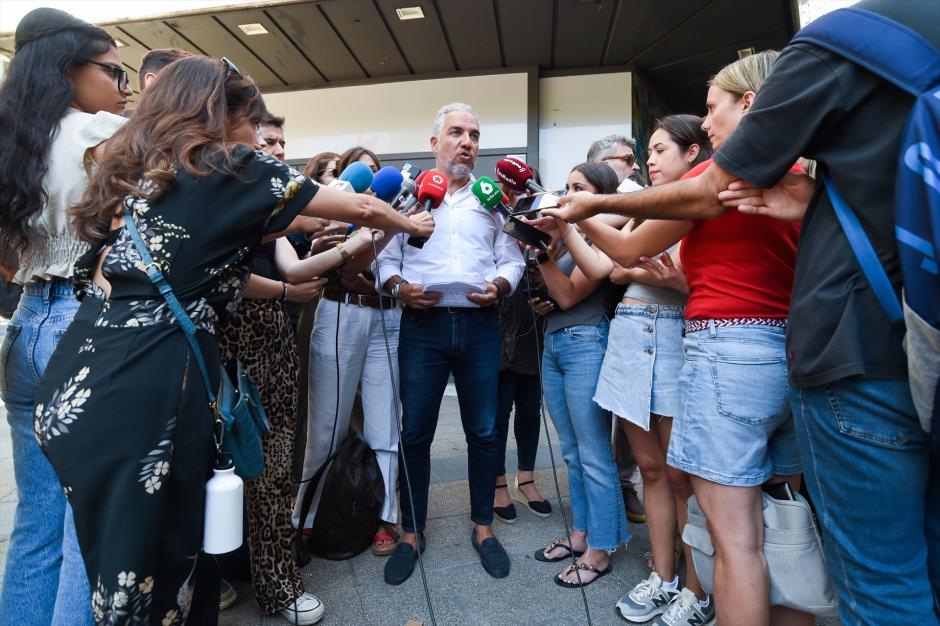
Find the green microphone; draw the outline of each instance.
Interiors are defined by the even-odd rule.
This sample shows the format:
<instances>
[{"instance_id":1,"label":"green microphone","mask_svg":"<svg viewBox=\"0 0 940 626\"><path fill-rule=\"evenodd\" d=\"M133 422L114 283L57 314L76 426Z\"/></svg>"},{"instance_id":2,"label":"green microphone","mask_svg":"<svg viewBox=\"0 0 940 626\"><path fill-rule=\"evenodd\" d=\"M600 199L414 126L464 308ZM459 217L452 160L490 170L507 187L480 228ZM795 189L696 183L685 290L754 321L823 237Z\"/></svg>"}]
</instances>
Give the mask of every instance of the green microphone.
<instances>
[{"instance_id":1,"label":"green microphone","mask_svg":"<svg viewBox=\"0 0 940 626\"><path fill-rule=\"evenodd\" d=\"M473 194L487 210L492 211L497 210L507 218L510 216L511 210L507 207L503 201L504 195L497 183L488 177L482 176L473 183L471 190Z\"/></svg>"},{"instance_id":2,"label":"green microphone","mask_svg":"<svg viewBox=\"0 0 940 626\"><path fill-rule=\"evenodd\" d=\"M488 211L498 211L507 219L502 229L505 233L522 242L540 249L545 250L551 241L550 235L528 224L513 216L511 211L503 201L504 195L497 183L488 177L482 176L475 181L471 188L473 194Z\"/></svg>"}]
</instances>

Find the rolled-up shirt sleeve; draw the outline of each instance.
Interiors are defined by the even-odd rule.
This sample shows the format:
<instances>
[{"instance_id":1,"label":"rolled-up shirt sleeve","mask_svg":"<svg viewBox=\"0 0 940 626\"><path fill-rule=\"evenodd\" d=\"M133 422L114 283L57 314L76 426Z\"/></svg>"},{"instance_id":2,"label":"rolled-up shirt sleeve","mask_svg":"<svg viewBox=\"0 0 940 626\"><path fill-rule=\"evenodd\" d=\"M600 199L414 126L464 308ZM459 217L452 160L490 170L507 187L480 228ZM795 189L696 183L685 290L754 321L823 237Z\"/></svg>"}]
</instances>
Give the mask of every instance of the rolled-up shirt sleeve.
<instances>
[{"instance_id":1,"label":"rolled-up shirt sleeve","mask_svg":"<svg viewBox=\"0 0 940 626\"><path fill-rule=\"evenodd\" d=\"M525 264L517 241L500 229L497 232L494 244L494 257L496 265L496 274L488 279L492 282L498 277L502 277L509 283L511 290L509 295L514 292L520 281L525 269Z\"/></svg>"},{"instance_id":2,"label":"rolled-up shirt sleeve","mask_svg":"<svg viewBox=\"0 0 940 626\"><path fill-rule=\"evenodd\" d=\"M404 235L399 232L379 254L373 264L375 270L376 282L376 290L382 294L384 291L384 282L393 276L398 275L402 275L402 266Z\"/></svg>"}]
</instances>

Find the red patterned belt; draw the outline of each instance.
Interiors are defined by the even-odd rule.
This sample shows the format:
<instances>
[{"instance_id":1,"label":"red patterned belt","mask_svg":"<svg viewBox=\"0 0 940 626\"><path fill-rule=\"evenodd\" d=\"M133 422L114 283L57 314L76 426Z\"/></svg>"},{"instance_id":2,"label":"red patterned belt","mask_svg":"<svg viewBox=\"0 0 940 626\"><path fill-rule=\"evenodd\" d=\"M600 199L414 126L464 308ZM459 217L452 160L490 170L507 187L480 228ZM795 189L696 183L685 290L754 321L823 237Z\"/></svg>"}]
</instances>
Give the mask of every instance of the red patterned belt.
<instances>
[{"instance_id":1,"label":"red patterned belt","mask_svg":"<svg viewBox=\"0 0 940 626\"><path fill-rule=\"evenodd\" d=\"M750 325L762 325L783 328L787 328L787 318L751 317L748 318L740 318L705 320L687 320L685 324L685 333L691 333L706 330L712 325L719 327Z\"/></svg>"}]
</instances>

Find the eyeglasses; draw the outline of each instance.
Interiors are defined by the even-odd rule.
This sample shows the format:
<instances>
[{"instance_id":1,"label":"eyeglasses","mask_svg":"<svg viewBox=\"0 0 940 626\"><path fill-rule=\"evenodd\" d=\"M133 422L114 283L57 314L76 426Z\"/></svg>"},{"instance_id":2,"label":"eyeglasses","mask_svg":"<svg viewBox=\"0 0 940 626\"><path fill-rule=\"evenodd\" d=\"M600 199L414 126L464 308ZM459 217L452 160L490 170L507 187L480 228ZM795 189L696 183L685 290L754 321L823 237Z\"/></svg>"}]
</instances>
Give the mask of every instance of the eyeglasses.
<instances>
[{"instance_id":1,"label":"eyeglasses","mask_svg":"<svg viewBox=\"0 0 940 626\"><path fill-rule=\"evenodd\" d=\"M636 162L636 156L632 154L624 155L606 157L601 161L607 161L618 160L622 161L629 167L633 167Z\"/></svg>"},{"instance_id":2,"label":"eyeglasses","mask_svg":"<svg viewBox=\"0 0 940 626\"><path fill-rule=\"evenodd\" d=\"M122 68L115 65L89 60L88 62L108 70L117 81L118 90L123 93L127 90L129 83L129 78L127 72Z\"/></svg>"},{"instance_id":3,"label":"eyeglasses","mask_svg":"<svg viewBox=\"0 0 940 626\"><path fill-rule=\"evenodd\" d=\"M226 67L226 80L233 75L241 76L241 73L237 66L230 60L226 57L222 57L221 60Z\"/></svg>"}]
</instances>

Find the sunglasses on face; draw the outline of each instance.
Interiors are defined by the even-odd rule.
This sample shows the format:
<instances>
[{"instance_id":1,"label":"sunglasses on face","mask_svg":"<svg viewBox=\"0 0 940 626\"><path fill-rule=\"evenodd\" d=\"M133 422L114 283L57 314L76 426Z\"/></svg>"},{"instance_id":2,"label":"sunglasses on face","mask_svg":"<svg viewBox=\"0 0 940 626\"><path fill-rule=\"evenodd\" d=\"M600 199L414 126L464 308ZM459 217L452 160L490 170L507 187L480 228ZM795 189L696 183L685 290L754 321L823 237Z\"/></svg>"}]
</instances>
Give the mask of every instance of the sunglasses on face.
<instances>
[{"instance_id":1,"label":"sunglasses on face","mask_svg":"<svg viewBox=\"0 0 940 626\"><path fill-rule=\"evenodd\" d=\"M624 162L627 166L632 167L636 162L636 157L632 154L627 155L617 155L604 158L602 161L610 161L619 160Z\"/></svg>"},{"instance_id":2,"label":"sunglasses on face","mask_svg":"<svg viewBox=\"0 0 940 626\"><path fill-rule=\"evenodd\" d=\"M89 63L96 65L109 71L117 82L118 90L123 93L128 89L129 79L127 72L122 68L112 64L105 63L89 60Z\"/></svg>"}]
</instances>

